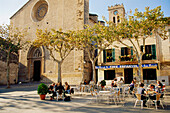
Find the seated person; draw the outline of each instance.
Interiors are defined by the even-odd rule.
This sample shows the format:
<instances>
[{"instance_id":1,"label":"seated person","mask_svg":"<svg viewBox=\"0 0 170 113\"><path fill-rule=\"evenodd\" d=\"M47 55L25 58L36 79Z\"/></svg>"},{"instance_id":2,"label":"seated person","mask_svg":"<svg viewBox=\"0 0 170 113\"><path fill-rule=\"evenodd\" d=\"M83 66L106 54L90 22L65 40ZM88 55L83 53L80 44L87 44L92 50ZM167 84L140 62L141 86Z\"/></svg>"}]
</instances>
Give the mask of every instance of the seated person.
<instances>
[{"instance_id":1,"label":"seated person","mask_svg":"<svg viewBox=\"0 0 170 113\"><path fill-rule=\"evenodd\" d=\"M115 81L113 80L111 84L112 89L113 87L117 87L117 85Z\"/></svg>"},{"instance_id":2,"label":"seated person","mask_svg":"<svg viewBox=\"0 0 170 113\"><path fill-rule=\"evenodd\" d=\"M119 82L118 80L118 86L116 87L119 87L121 94L122 92L122 86L124 83L123 78L120 78Z\"/></svg>"},{"instance_id":3,"label":"seated person","mask_svg":"<svg viewBox=\"0 0 170 113\"><path fill-rule=\"evenodd\" d=\"M90 85L94 86L95 84L94 80L91 80L89 84Z\"/></svg>"},{"instance_id":4,"label":"seated person","mask_svg":"<svg viewBox=\"0 0 170 113\"><path fill-rule=\"evenodd\" d=\"M155 85L151 84L150 86L149 93L150 91L149 96L149 98L152 100L156 100L156 93L157 93L155 89Z\"/></svg>"},{"instance_id":5,"label":"seated person","mask_svg":"<svg viewBox=\"0 0 170 113\"><path fill-rule=\"evenodd\" d=\"M48 89L48 93L51 94L54 90L55 83L53 83L49 85Z\"/></svg>"},{"instance_id":6,"label":"seated person","mask_svg":"<svg viewBox=\"0 0 170 113\"><path fill-rule=\"evenodd\" d=\"M145 93L144 85L145 84L141 83L139 88L137 90L138 94L141 94L141 100L143 100L143 106L146 107L146 104L145 106L147 99Z\"/></svg>"},{"instance_id":7,"label":"seated person","mask_svg":"<svg viewBox=\"0 0 170 113\"><path fill-rule=\"evenodd\" d=\"M162 93L163 84L159 81L157 81L157 83L158 93Z\"/></svg>"},{"instance_id":8,"label":"seated person","mask_svg":"<svg viewBox=\"0 0 170 113\"><path fill-rule=\"evenodd\" d=\"M134 81L132 80L131 84L129 86L129 90L130 92L133 91L134 87Z\"/></svg>"},{"instance_id":9,"label":"seated person","mask_svg":"<svg viewBox=\"0 0 170 113\"><path fill-rule=\"evenodd\" d=\"M55 87L55 83L52 83L48 88L48 93L53 95L51 96L50 100L51 98L51 100L55 98L53 97L56 96Z\"/></svg>"},{"instance_id":10,"label":"seated person","mask_svg":"<svg viewBox=\"0 0 170 113\"><path fill-rule=\"evenodd\" d=\"M70 94L70 88L71 90L70 86L70 84L69 86L67 82L65 82L65 93Z\"/></svg>"},{"instance_id":11,"label":"seated person","mask_svg":"<svg viewBox=\"0 0 170 113\"><path fill-rule=\"evenodd\" d=\"M124 83L123 78L120 78L119 82L117 83L122 84Z\"/></svg>"},{"instance_id":12,"label":"seated person","mask_svg":"<svg viewBox=\"0 0 170 113\"><path fill-rule=\"evenodd\" d=\"M87 85L88 83L86 79L84 81L84 85Z\"/></svg>"},{"instance_id":13,"label":"seated person","mask_svg":"<svg viewBox=\"0 0 170 113\"><path fill-rule=\"evenodd\" d=\"M137 82L137 80L135 76L133 80L134 84L138 83Z\"/></svg>"},{"instance_id":14,"label":"seated person","mask_svg":"<svg viewBox=\"0 0 170 113\"><path fill-rule=\"evenodd\" d=\"M157 84L158 88L162 88L163 86L163 84L159 81L157 81Z\"/></svg>"},{"instance_id":15,"label":"seated person","mask_svg":"<svg viewBox=\"0 0 170 113\"><path fill-rule=\"evenodd\" d=\"M64 87L63 87L61 82L60 82L56 89L59 95L63 95L62 94L64 91Z\"/></svg>"}]
</instances>

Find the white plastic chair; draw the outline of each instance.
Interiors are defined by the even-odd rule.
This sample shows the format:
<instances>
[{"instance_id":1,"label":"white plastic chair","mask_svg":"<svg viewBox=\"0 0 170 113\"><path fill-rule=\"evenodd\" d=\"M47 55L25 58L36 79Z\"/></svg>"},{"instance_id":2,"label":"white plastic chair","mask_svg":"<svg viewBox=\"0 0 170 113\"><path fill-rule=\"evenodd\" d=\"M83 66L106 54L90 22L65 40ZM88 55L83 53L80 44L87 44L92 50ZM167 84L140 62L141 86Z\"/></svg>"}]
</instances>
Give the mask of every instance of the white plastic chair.
<instances>
[{"instance_id":1,"label":"white plastic chair","mask_svg":"<svg viewBox=\"0 0 170 113\"><path fill-rule=\"evenodd\" d=\"M136 101L134 107L136 107L138 101L142 102L141 103L141 109L143 109L143 100L141 100L141 94L136 94L136 98L137 96Z\"/></svg>"},{"instance_id":2,"label":"white plastic chair","mask_svg":"<svg viewBox=\"0 0 170 113\"><path fill-rule=\"evenodd\" d=\"M164 109L164 107L162 103L162 100L160 99L161 93L157 93L159 94L156 94L156 100L153 100L153 101L155 104L156 110L157 108L157 102L160 101L160 103L163 109Z\"/></svg>"},{"instance_id":3,"label":"white plastic chair","mask_svg":"<svg viewBox=\"0 0 170 113\"><path fill-rule=\"evenodd\" d=\"M92 103L92 101L96 101L98 104L100 100L99 99L99 95L97 91L90 91L91 93L92 99L91 97L90 103Z\"/></svg>"}]
</instances>

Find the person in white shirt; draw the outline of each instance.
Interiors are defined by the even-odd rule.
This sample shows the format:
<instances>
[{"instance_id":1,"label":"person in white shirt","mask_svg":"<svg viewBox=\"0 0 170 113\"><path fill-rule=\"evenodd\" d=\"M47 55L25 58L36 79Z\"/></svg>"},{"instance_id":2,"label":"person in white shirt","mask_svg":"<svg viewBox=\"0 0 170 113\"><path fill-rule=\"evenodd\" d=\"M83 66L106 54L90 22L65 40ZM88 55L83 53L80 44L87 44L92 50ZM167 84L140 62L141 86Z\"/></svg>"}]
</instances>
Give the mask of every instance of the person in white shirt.
<instances>
[{"instance_id":1,"label":"person in white shirt","mask_svg":"<svg viewBox=\"0 0 170 113\"><path fill-rule=\"evenodd\" d=\"M144 87L144 83L141 83L139 88L137 90L138 94L141 94L141 100L143 100L143 106L146 107L148 106L145 105L147 100Z\"/></svg>"}]
</instances>

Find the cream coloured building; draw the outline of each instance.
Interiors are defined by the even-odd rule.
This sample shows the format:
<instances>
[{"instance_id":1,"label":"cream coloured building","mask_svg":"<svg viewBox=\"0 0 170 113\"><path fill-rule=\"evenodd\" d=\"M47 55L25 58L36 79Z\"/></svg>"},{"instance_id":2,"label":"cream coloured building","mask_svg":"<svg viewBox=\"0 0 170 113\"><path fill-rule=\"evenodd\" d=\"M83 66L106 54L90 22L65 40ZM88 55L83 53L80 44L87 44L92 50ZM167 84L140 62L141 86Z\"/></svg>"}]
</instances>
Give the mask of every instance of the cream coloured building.
<instances>
[{"instance_id":1,"label":"cream coloured building","mask_svg":"<svg viewBox=\"0 0 170 113\"><path fill-rule=\"evenodd\" d=\"M139 79L138 74L138 62L136 58L135 60L135 53L130 49L120 43L114 42L112 45L105 50L103 52L98 60L98 66L96 66L96 69L98 69L98 81L105 80L107 81L108 85L110 85L110 82L115 78L123 78L125 83L130 84L133 79L135 76L138 80ZM141 79L143 79L145 83L149 82L156 82L156 80L160 80L163 84L169 85L170 77L170 38L169 36L167 40L163 40L158 36L153 36L155 37L150 37L146 39L146 45L145 47L146 53L143 57L142 64L142 74ZM120 17L125 15L125 10L123 4L119 5L117 5L109 7L108 6L109 17L109 21L114 21L112 22L117 23L121 22ZM131 43L126 39L122 40L128 45L133 47ZM139 43L141 47L140 49L141 49L143 45L143 41L139 39ZM170 33L170 25L167 25L166 29L169 30L169 35ZM114 46L115 45L119 48L115 48ZM133 44L137 45L137 42ZM135 40L132 42L136 42Z\"/></svg>"}]
</instances>

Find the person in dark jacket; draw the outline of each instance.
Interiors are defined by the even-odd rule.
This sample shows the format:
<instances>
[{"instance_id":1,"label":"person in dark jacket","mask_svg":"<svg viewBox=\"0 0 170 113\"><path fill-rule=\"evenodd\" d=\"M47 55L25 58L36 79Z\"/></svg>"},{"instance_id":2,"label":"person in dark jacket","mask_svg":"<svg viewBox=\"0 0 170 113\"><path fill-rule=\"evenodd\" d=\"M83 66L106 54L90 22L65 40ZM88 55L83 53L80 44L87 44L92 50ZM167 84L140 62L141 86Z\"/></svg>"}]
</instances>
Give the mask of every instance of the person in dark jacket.
<instances>
[{"instance_id":1,"label":"person in dark jacket","mask_svg":"<svg viewBox=\"0 0 170 113\"><path fill-rule=\"evenodd\" d=\"M60 81L59 84L56 89L56 90L60 96L61 95L63 94L64 97L64 90L65 92L63 85L62 87L62 83ZM63 98L63 97L62 96L62 98Z\"/></svg>"}]
</instances>

